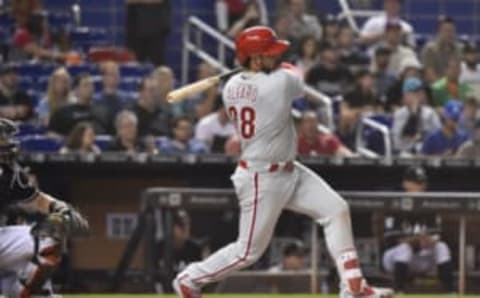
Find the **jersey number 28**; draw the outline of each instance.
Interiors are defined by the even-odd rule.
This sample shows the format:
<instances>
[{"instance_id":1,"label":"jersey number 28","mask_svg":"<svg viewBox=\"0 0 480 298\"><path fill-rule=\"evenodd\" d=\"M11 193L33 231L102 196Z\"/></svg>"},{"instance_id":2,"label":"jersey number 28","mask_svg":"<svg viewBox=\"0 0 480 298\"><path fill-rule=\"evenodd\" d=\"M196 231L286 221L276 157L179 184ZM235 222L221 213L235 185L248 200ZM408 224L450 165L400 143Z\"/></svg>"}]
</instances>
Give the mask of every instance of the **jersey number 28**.
<instances>
[{"instance_id":1,"label":"jersey number 28","mask_svg":"<svg viewBox=\"0 0 480 298\"><path fill-rule=\"evenodd\" d=\"M251 107L246 107L240 108L240 114L235 107L229 107L229 114L231 119L235 120L239 125L241 136L246 139L253 137L255 133L255 119L256 115L255 110Z\"/></svg>"}]
</instances>

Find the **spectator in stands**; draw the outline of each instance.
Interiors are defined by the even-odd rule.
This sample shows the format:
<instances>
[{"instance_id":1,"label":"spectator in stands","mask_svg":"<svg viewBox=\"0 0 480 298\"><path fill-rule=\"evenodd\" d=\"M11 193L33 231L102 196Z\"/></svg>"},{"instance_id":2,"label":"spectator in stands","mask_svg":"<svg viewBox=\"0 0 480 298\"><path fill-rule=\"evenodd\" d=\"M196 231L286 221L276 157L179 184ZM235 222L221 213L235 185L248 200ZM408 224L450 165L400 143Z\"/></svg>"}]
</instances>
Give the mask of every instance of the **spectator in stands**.
<instances>
[{"instance_id":1,"label":"spectator in stands","mask_svg":"<svg viewBox=\"0 0 480 298\"><path fill-rule=\"evenodd\" d=\"M469 43L463 50L463 60L461 64L461 72L459 80L461 84L462 83L469 85L472 91L472 94L480 94L480 64L479 66L480 58L478 50L476 46Z\"/></svg>"},{"instance_id":2,"label":"spectator in stands","mask_svg":"<svg viewBox=\"0 0 480 298\"><path fill-rule=\"evenodd\" d=\"M33 15L41 11L42 5L41 0L13 0L15 1L10 1L12 6L11 8L13 17L15 18L16 23L22 26L26 26Z\"/></svg>"},{"instance_id":3,"label":"spectator in stands","mask_svg":"<svg viewBox=\"0 0 480 298\"><path fill-rule=\"evenodd\" d=\"M405 192L423 192L427 191L428 185L428 177L425 171L425 169L419 166L411 166L406 169L403 175L402 184L402 190Z\"/></svg>"},{"instance_id":4,"label":"spectator in stands","mask_svg":"<svg viewBox=\"0 0 480 298\"><path fill-rule=\"evenodd\" d=\"M126 22L127 46L134 51L138 60L142 62L150 62L156 65L160 65L164 63L164 52L166 44L166 40L170 31L172 10L171 7L171 0L151 0L147 1L131 0L127 0L127 18Z\"/></svg>"},{"instance_id":5,"label":"spectator in stands","mask_svg":"<svg viewBox=\"0 0 480 298\"><path fill-rule=\"evenodd\" d=\"M261 17L261 9L258 2L255 0L251 0L246 3L245 11L241 18L236 21L228 30L227 35L234 40L238 33L249 27L261 25L268 25L267 23L263 24Z\"/></svg>"},{"instance_id":6,"label":"spectator in stands","mask_svg":"<svg viewBox=\"0 0 480 298\"><path fill-rule=\"evenodd\" d=\"M352 156L352 152L342 144L340 140L333 134L321 132L318 127L319 123L315 111L307 111L303 113L298 134L298 154L303 155L318 156L316 155L327 156L340 156L345 157Z\"/></svg>"},{"instance_id":7,"label":"spectator in stands","mask_svg":"<svg viewBox=\"0 0 480 298\"><path fill-rule=\"evenodd\" d=\"M369 59L365 53L355 44L355 33L351 27L345 24L345 25L340 26L336 43L337 47L340 52L340 62L348 66L357 66L368 65Z\"/></svg>"},{"instance_id":8,"label":"spectator in stands","mask_svg":"<svg viewBox=\"0 0 480 298\"><path fill-rule=\"evenodd\" d=\"M321 31L323 32L322 37L322 43L328 43L335 47L337 47L338 37L339 39L340 24L339 20L335 15L331 15L329 14L323 19L322 26L323 30Z\"/></svg>"},{"instance_id":9,"label":"spectator in stands","mask_svg":"<svg viewBox=\"0 0 480 298\"><path fill-rule=\"evenodd\" d=\"M447 66L444 77L438 80L432 84L432 88L434 100L434 104L437 106L443 106L449 99L453 98L458 99L463 101L466 100L471 91L470 87L466 83L462 83L459 81L461 68L460 60L456 58L450 58L447 62Z\"/></svg>"},{"instance_id":10,"label":"spectator in stands","mask_svg":"<svg viewBox=\"0 0 480 298\"><path fill-rule=\"evenodd\" d=\"M452 59L461 60L462 48L456 39L456 26L454 20L449 17L443 16L439 18L437 35L435 39L427 43L423 49L421 55L422 62L425 68L427 80L431 81L439 79L445 76L446 74L449 62Z\"/></svg>"},{"instance_id":11,"label":"spectator in stands","mask_svg":"<svg viewBox=\"0 0 480 298\"><path fill-rule=\"evenodd\" d=\"M300 41L298 55L295 60L294 64L302 73L304 75L315 65L317 64L319 60L318 47L318 43L314 36L306 36Z\"/></svg>"},{"instance_id":12,"label":"spectator in stands","mask_svg":"<svg viewBox=\"0 0 480 298\"><path fill-rule=\"evenodd\" d=\"M477 120L475 127L474 133L472 138L466 142L460 147L456 156L460 158L464 158L475 159L480 157L480 120Z\"/></svg>"},{"instance_id":13,"label":"spectator in stands","mask_svg":"<svg viewBox=\"0 0 480 298\"><path fill-rule=\"evenodd\" d=\"M77 123L84 122L88 122L95 123L95 117L93 113L92 103L93 99L94 89L92 77L87 73L82 73L75 78L73 86L74 88L73 95L74 99L72 103L62 106L53 113L49 122L49 131L63 135L68 135L76 125Z\"/></svg>"},{"instance_id":14,"label":"spectator in stands","mask_svg":"<svg viewBox=\"0 0 480 298\"><path fill-rule=\"evenodd\" d=\"M118 64L112 61L103 63L100 67L100 71L102 75L103 89L100 94L95 95L94 108L95 114L97 117L103 133L114 135L115 131L114 123L116 116L120 111L129 106L129 100L126 95L119 90L120 74Z\"/></svg>"},{"instance_id":15,"label":"spectator in stands","mask_svg":"<svg viewBox=\"0 0 480 298\"><path fill-rule=\"evenodd\" d=\"M369 70L365 69L360 69L355 76L355 84L353 90L345 94L344 97L348 99L351 105L360 108L366 108L372 110L379 106L380 101L377 92L375 88L375 79L373 75Z\"/></svg>"},{"instance_id":16,"label":"spectator in stands","mask_svg":"<svg viewBox=\"0 0 480 298\"><path fill-rule=\"evenodd\" d=\"M23 61L31 59L52 60L52 61L63 62L66 56L51 49L52 43L46 16L42 13L36 13L31 15L27 22L26 27L18 23L13 38L13 48L9 53L9 61Z\"/></svg>"},{"instance_id":17,"label":"spectator in stands","mask_svg":"<svg viewBox=\"0 0 480 298\"><path fill-rule=\"evenodd\" d=\"M156 101L157 105L164 111L168 111L174 117L180 116L184 113L182 104L172 104L167 102L166 98L168 93L174 89L175 85L175 77L173 72L171 68L167 66L163 65L158 67L153 71L151 75L156 81L156 89L155 93Z\"/></svg>"},{"instance_id":18,"label":"spectator in stands","mask_svg":"<svg viewBox=\"0 0 480 298\"><path fill-rule=\"evenodd\" d=\"M32 100L29 95L22 90L20 90L17 86L18 79L16 66L12 64L5 63L0 65L0 117L15 120L25 121L31 118L33 114L33 109Z\"/></svg>"},{"instance_id":19,"label":"spectator in stands","mask_svg":"<svg viewBox=\"0 0 480 298\"><path fill-rule=\"evenodd\" d=\"M203 251L203 247L191 238L191 220L189 215L183 208L178 210L175 210L173 215L172 248L171 263L173 267L169 269L174 271L171 276L174 276L180 272L189 264L193 262L199 261L202 259ZM157 246L158 252L157 259L159 263L158 266L161 272L168 272L165 260L168 255L166 249L165 238L157 242ZM172 292L172 279L168 276L161 276L159 281L161 289L157 287L157 292Z\"/></svg>"},{"instance_id":20,"label":"spectator in stands","mask_svg":"<svg viewBox=\"0 0 480 298\"><path fill-rule=\"evenodd\" d=\"M415 44L414 29L409 23L402 19L400 15L401 11L401 0L384 0L384 14L372 17L367 20L363 26L360 33L360 39L361 43L368 45L373 45L381 41L384 36L387 23L395 19L401 25L402 41L405 37L408 44L414 48Z\"/></svg>"},{"instance_id":21,"label":"spectator in stands","mask_svg":"<svg viewBox=\"0 0 480 298\"><path fill-rule=\"evenodd\" d=\"M189 118L185 117L179 117L174 121L173 130L173 139L165 139L160 145L160 152L168 154L187 153L192 153L196 154L207 153L208 149L206 145L202 142L192 138L192 123Z\"/></svg>"},{"instance_id":22,"label":"spectator in stands","mask_svg":"<svg viewBox=\"0 0 480 298\"><path fill-rule=\"evenodd\" d=\"M356 151L356 137L357 127L360 120L362 110L354 105L347 98L341 102L340 107L339 119L336 128L335 134L346 147L352 151Z\"/></svg>"},{"instance_id":23,"label":"spectator in stands","mask_svg":"<svg viewBox=\"0 0 480 298\"><path fill-rule=\"evenodd\" d=\"M117 114L115 121L116 135L116 139L108 149L108 151L126 152L131 154L133 153L144 152L146 148L145 144L139 139L138 134L138 119L136 115L132 112L127 110L123 110Z\"/></svg>"},{"instance_id":24,"label":"spectator in stands","mask_svg":"<svg viewBox=\"0 0 480 298\"><path fill-rule=\"evenodd\" d=\"M372 65L371 70L375 79L376 85L376 89L378 93L380 100L385 103L387 99L387 92L391 86L395 83L395 76L391 73L388 70L389 61L391 52L388 48L384 47L377 47L374 57Z\"/></svg>"},{"instance_id":25,"label":"spectator in stands","mask_svg":"<svg viewBox=\"0 0 480 298\"><path fill-rule=\"evenodd\" d=\"M95 143L95 133L93 125L87 122L80 122L76 124L67 138L64 146L60 149L60 153L64 154L69 153L77 153L86 154L91 153L96 154L100 154L101 152L100 148L97 147Z\"/></svg>"},{"instance_id":26,"label":"spectator in stands","mask_svg":"<svg viewBox=\"0 0 480 298\"><path fill-rule=\"evenodd\" d=\"M403 105L402 101L403 99L403 87L404 81L410 78L417 78L422 80L422 66L417 59L407 59L402 62L400 69L400 74L398 78L393 85L389 87L386 94L385 105L385 110L389 112L393 111ZM421 102L428 105L433 105L433 99L431 87L425 83L424 87L425 91L424 95L426 96Z\"/></svg>"},{"instance_id":27,"label":"spectator in stands","mask_svg":"<svg viewBox=\"0 0 480 298\"><path fill-rule=\"evenodd\" d=\"M55 70L49 78L46 96L40 101L35 110L39 119L41 124L47 126L49 122L50 118L57 110L66 105L75 101L71 94L71 80L70 76L67 71L64 67L60 67Z\"/></svg>"},{"instance_id":28,"label":"spectator in stands","mask_svg":"<svg viewBox=\"0 0 480 298\"><path fill-rule=\"evenodd\" d=\"M228 117L227 112L224 106L222 101L219 101L218 107L216 111L200 119L196 126L195 133L195 140L201 141L208 146L210 152L219 153L224 152L225 143L229 137L236 133L236 129L234 125Z\"/></svg>"},{"instance_id":29,"label":"spectator in stands","mask_svg":"<svg viewBox=\"0 0 480 298\"><path fill-rule=\"evenodd\" d=\"M303 244L299 241L295 241L286 245L283 249L282 254L282 258L281 263L277 265L270 268L269 272L297 271L308 269L307 268L307 250Z\"/></svg>"},{"instance_id":30,"label":"spectator in stands","mask_svg":"<svg viewBox=\"0 0 480 298\"><path fill-rule=\"evenodd\" d=\"M231 26L242 18L246 14L250 4L254 4L257 6L259 23L262 25L268 25L268 13L266 5L264 0L246 0L248 1L240 0L216 0L215 10L216 16L217 26L220 31L226 33Z\"/></svg>"},{"instance_id":31,"label":"spectator in stands","mask_svg":"<svg viewBox=\"0 0 480 298\"><path fill-rule=\"evenodd\" d=\"M392 131L394 150L402 154L407 154L416 153L418 148L427 133L438 129L442 126L439 117L434 109L422 103L423 94L425 91L422 81L417 78L409 78L404 81L403 88L403 106L395 111Z\"/></svg>"},{"instance_id":32,"label":"spectator in stands","mask_svg":"<svg viewBox=\"0 0 480 298\"><path fill-rule=\"evenodd\" d=\"M418 60L415 52L410 48L402 45L402 28L401 23L397 20L389 20L386 24L384 40L383 41L383 46L389 48L391 52L389 62L388 71L396 76L398 76L401 72L401 66L402 62L408 59L414 60ZM389 0L392 1L399 1L397 0Z\"/></svg>"},{"instance_id":33,"label":"spectator in stands","mask_svg":"<svg viewBox=\"0 0 480 298\"><path fill-rule=\"evenodd\" d=\"M284 12L277 15L274 21L273 28L277 35L277 39L290 40L290 46L288 50L284 53L285 61L288 61L295 56L295 54L299 52L299 40L296 40L290 37L290 29L289 31L290 23L290 15Z\"/></svg>"},{"instance_id":34,"label":"spectator in stands","mask_svg":"<svg viewBox=\"0 0 480 298\"><path fill-rule=\"evenodd\" d=\"M312 35L319 41L322 37L322 29L318 20L315 15L311 15L306 13L306 7L305 0L289 0L288 3L287 12L290 18L289 25L289 35L292 39L297 41L301 40L305 36Z\"/></svg>"},{"instance_id":35,"label":"spectator in stands","mask_svg":"<svg viewBox=\"0 0 480 298\"><path fill-rule=\"evenodd\" d=\"M214 86L201 93L193 96L187 101L183 102L182 110L184 115L195 115L195 120L200 119L211 113L215 110L215 105L219 98L219 91L218 86ZM198 65L197 70L197 80L201 80L215 75L217 71L214 67L207 63L203 62Z\"/></svg>"},{"instance_id":36,"label":"spectator in stands","mask_svg":"<svg viewBox=\"0 0 480 298\"><path fill-rule=\"evenodd\" d=\"M470 97L465 101L463 112L461 116L459 121L459 125L460 129L464 130L468 135L473 136L474 134L476 123L479 118L479 104L476 98Z\"/></svg>"},{"instance_id":37,"label":"spectator in stands","mask_svg":"<svg viewBox=\"0 0 480 298\"><path fill-rule=\"evenodd\" d=\"M443 120L442 127L431 132L424 140L422 149L422 153L427 155L448 156L452 156L456 153L460 146L468 140L468 134L458 127L458 122L462 114L463 104L457 100L448 100L444 107Z\"/></svg>"},{"instance_id":38,"label":"spectator in stands","mask_svg":"<svg viewBox=\"0 0 480 298\"><path fill-rule=\"evenodd\" d=\"M157 103L155 95L157 81L151 77L145 77L140 84L138 100L133 104L132 111L136 114L138 121L138 134L140 137L149 136L166 136L170 134L171 115L167 111L163 111Z\"/></svg>"},{"instance_id":39,"label":"spectator in stands","mask_svg":"<svg viewBox=\"0 0 480 298\"><path fill-rule=\"evenodd\" d=\"M353 79L353 76L347 67L340 63L337 50L328 44L323 44L320 49L320 62L309 70L305 78L306 83L312 86L318 90L330 96L338 96L351 88L351 83Z\"/></svg>"}]
</instances>

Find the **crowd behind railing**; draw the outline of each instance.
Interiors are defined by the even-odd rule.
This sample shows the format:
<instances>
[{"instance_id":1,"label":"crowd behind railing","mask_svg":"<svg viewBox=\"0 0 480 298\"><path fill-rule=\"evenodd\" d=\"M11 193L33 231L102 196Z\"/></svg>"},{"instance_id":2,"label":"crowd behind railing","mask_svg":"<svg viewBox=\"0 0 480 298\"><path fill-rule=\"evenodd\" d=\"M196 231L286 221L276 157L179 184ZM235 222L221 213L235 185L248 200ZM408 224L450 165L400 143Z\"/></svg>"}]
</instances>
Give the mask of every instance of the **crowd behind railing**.
<instances>
[{"instance_id":1,"label":"crowd behind railing","mask_svg":"<svg viewBox=\"0 0 480 298\"><path fill-rule=\"evenodd\" d=\"M474 158L480 153L480 127L478 106L480 98L480 76L478 47L470 40L461 40L457 34L455 20L447 16L441 16L432 38L418 37L413 26L401 17L401 0L384 0L384 13L369 18L358 33L334 15L308 14L304 0L290 0L279 6L274 18L268 15L271 11L262 0L239 2L218 0L215 6L219 31L232 39L244 28L256 25L270 25L277 33L278 37L290 40L291 46L285 60L291 62L307 84L332 98L335 128L330 132L319 129L323 107L306 96L296 99L293 107L297 112L298 146L300 155L355 156L356 152L356 135L361 119L367 117L390 128L394 153L401 156L416 156L423 155ZM237 156L241 150L234 123L230 122L222 104L220 87L214 87L182 103L171 105L166 102L166 94L176 86L176 78L171 68L163 63L162 57L150 58L137 47L148 48L152 44L135 42L131 47L140 61L135 61L128 50L91 47L109 44L101 29L77 27L68 15L45 13L39 1L30 1L30 6L18 6L14 3L0 15L3 61L0 67L0 116L20 122L20 142L24 150L99 153L103 151L147 152L156 154L183 153L223 153ZM375 133L366 131L362 136L370 149L382 155L384 140ZM199 63L195 80L208 77L219 71L205 63ZM127 34L133 34L132 27L139 26L140 20L127 20ZM168 18L173 12L164 10L158 17ZM167 29L152 34L167 34ZM164 42L161 47L170 46Z\"/></svg>"}]
</instances>

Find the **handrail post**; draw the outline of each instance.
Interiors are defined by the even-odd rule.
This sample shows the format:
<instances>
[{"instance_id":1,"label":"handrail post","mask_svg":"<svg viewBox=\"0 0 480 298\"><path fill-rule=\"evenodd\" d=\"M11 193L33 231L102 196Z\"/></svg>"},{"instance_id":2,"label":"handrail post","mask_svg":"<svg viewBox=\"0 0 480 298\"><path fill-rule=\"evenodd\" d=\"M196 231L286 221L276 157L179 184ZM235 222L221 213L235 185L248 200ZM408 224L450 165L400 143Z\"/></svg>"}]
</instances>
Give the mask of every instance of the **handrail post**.
<instances>
[{"instance_id":1,"label":"handrail post","mask_svg":"<svg viewBox=\"0 0 480 298\"><path fill-rule=\"evenodd\" d=\"M189 42L190 34L190 23L191 22L187 21L184 26L182 40L183 41L182 58L181 84L183 85L187 84L188 80L189 66L189 50L187 46Z\"/></svg>"}]
</instances>

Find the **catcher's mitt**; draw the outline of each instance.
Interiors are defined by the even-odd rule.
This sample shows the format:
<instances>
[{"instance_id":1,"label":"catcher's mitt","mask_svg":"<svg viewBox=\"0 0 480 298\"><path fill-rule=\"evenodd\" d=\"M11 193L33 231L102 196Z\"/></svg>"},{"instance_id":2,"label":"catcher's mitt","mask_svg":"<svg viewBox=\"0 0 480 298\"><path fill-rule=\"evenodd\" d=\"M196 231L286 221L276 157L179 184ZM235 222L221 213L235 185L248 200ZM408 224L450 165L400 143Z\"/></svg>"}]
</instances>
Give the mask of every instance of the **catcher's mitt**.
<instances>
[{"instance_id":1,"label":"catcher's mitt","mask_svg":"<svg viewBox=\"0 0 480 298\"><path fill-rule=\"evenodd\" d=\"M33 226L32 230L32 234L41 237L50 237L59 240L71 237L86 236L89 230L89 225L87 220L76 210L69 206L69 207L59 211L53 212L46 216L46 218Z\"/></svg>"}]
</instances>

